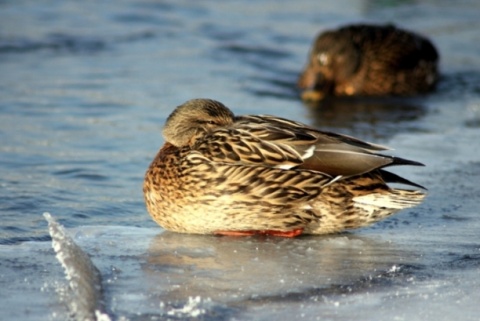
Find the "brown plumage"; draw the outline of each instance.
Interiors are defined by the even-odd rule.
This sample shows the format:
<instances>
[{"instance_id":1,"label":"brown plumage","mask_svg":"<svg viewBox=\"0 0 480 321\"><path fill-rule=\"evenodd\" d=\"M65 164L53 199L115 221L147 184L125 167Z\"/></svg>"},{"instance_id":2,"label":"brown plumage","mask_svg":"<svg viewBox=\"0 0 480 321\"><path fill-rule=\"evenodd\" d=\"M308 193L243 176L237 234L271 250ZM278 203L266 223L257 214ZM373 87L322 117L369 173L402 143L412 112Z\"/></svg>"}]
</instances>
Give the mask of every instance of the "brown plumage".
<instances>
[{"instance_id":1,"label":"brown plumage","mask_svg":"<svg viewBox=\"0 0 480 321\"><path fill-rule=\"evenodd\" d=\"M386 147L361 141L352 137L317 130L301 123L273 116L236 116L220 102L206 99L193 99L176 108L167 120L163 132L165 142L146 172L143 190L148 211L154 220L164 228L179 232L207 234L271 234L285 236L295 236L302 233L311 234L326 234L366 226L398 211L419 204L425 196L423 192L390 188L386 182L395 182L421 187L381 168L392 165L422 165L416 162L377 153Z\"/></svg>"},{"instance_id":2,"label":"brown plumage","mask_svg":"<svg viewBox=\"0 0 480 321\"><path fill-rule=\"evenodd\" d=\"M306 66L299 79L298 85L302 92L302 98L306 100L318 100L328 96L374 96L397 95L412 95L427 92L433 89L438 77L437 65L439 57L434 45L426 38L411 32L397 28L392 25L379 26L359 24L346 26L336 30L329 30L319 34L314 43Z\"/></svg>"}]
</instances>

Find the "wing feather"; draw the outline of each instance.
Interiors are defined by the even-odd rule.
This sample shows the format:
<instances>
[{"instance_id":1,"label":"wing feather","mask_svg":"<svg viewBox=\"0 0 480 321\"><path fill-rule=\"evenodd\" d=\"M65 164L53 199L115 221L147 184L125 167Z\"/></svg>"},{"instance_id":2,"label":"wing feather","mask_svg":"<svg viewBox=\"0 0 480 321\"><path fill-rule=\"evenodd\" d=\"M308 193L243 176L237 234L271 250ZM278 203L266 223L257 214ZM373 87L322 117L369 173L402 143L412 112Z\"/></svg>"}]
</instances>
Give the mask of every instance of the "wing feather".
<instances>
[{"instance_id":1,"label":"wing feather","mask_svg":"<svg viewBox=\"0 0 480 321\"><path fill-rule=\"evenodd\" d=\"M420 163L377 153L388 148L387 147L366 142L349 136L328 132L319 131L300 123L282 118L271 116L247 116L237 116L234 123L230 127L217 129L198 140L194 148L213 161L228 163L248 165L257 165L265 167L273 167L285 170L295 168L315 171L333 176L349 177L359 175L391 165L421 165Z\"/></svg>"}]
</instances>

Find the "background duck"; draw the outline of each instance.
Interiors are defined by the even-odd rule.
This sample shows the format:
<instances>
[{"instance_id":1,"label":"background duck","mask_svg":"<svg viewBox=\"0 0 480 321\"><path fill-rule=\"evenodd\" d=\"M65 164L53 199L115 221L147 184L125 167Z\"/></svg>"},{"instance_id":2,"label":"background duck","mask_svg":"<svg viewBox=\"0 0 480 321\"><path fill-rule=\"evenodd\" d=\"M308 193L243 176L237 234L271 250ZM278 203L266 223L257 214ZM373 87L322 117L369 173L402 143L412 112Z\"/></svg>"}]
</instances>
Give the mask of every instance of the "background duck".
<instances>
[{"instance_id":1,"label":"background duck","mask_svg":"<svg viewBox=\"0 0 480 321\"><path fill-rule=\"evenodd\" d=\"M396 157L379 154L385 147L365 142L352 137L317 130L301 123L273 116L236 116L220 102L207 99L193 99L177 107L167 119L163 132L165 142L146 172L143 189L148 212L159 225L173 231L190 233L238 235L267 234L282 236L295 236L301 234L325 234L366 226L398 211L419 204L425 196L424 192L390 188L386 183L394 182L420 186L383 169L392 165L423 165L417 162Z\"/></svg>"},{"instance_id":2,"label":"background duck","mask_svg":"<svg viewBox=\"0 0 480 321\"><path fill-rule=\"evenodd\" d=\"M319 34L314 43L309 56L307 64L298 81L298 86L302 91L302 100L320 100L327 96L371 96L394 95L412 95L427 92L433 89L438 78L438 69L437 65L439 58L436 48L428 39L417 34L388 25L381 26L377 25L358 24L345 26L336 30L329 30Z\"/></svg>"}]
</instances>

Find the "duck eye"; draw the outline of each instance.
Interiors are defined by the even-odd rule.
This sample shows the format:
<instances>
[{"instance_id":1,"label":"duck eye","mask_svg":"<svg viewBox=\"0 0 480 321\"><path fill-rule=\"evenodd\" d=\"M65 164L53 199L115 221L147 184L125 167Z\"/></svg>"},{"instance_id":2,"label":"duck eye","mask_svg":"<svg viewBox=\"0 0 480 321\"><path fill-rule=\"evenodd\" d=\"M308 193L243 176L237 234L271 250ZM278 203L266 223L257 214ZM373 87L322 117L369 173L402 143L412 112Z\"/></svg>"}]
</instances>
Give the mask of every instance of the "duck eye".
<instances>
[{"instance_id":1,"label":"duck eye","mask_svg":"<svg viewBox=\"0 0 480 321\"><path fill-rule=\"evenodd\" d=\"M317 59L321 65L327 65L329 61L329 58L327 54L323 52L317 55Z\"/></svg>"},{"instance_id":2,"label":"duck eye","mask_svg":"<svg viewBox=\"0 0 480 321\"><path fill-rule=\"evenodd\" d=\"M201 124L205 124L214 125L216 124L216 122L212 120L197 120L197 123Z\"/></svg>"}]
</instances>

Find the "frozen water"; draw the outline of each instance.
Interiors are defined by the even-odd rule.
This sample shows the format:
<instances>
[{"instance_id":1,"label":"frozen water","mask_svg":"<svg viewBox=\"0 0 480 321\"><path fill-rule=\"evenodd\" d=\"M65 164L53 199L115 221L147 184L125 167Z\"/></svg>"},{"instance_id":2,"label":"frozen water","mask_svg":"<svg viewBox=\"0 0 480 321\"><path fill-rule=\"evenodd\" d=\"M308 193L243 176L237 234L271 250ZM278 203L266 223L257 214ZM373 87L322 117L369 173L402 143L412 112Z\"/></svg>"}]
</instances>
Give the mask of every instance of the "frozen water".
<instances>
[{"instance_id":1,"label":"frozen water","mask_svg":"<svg viewBox=\"0 0 480 321\"><path fill-rule=\"evenodd\" d=\"M78 2L51 0L48 6L37 1L0 1L0 139L0 320L65 320L83 317L104 320L405 320L479 320L480 224L480 62L478 37L480 9L478 1L326 1L302 0L289 3L266 0L252 2L120 1ZM393 153L425 163L425 168L397 168L396 172L429 188L426 202L368 228L339 235L285 239L266 237L231 238L177 234L163 231L148 217L143 202L141 186L145 169L162 142L159 128L174 107L193 97L210 97L224 102L238 114L255 113L274 114L393 147ZM320 30L357 21L392 22L430 37L440 50L442 78L435 94L409 99L365 100L336 100L315 109L302 104L294 87L312 40ZM51 237L43 212L52 212L55 230Z\"/></svg>"},{"instance_id":2,"label":"frozen water","mask_svg":"<svg viewBox=\"0 0 480 321\"><path fill-rule=\"evenodd\" d=\"M477 303L480 298L478 274L480 248L473 247L471 254L455 255L455 245L445 254L425 254L424 250L449 249L441 244L424 244L430 237L418 237L412 240L394 240L396 235L381 236L372 231L374 236L348 234L324 237L302 237L297 239L261 238L238 238L185 235L151 229L109 226L76 228L70 231L76 243L90 253L94 262L98 262L103 278L105 301L111 316L121 320L203 319L262 320L303 318L307 320L385 320L450 320L462 310L462 320L475 320L477 313ZM99 278L89 276L90 272L85 273L82 266L91 264L89 257L81 254L74 260L64 260L66 270L80 270L80 274L97 290ZM62 236L54 239L55 246L76 252L80 251L70 238ZM56 305L54 320L68 316L68 311ZM62 275L46 273L48 279L61 283ZM92 296L72 298L73 300L86 299L93 303ZM30 284L30 292L34 287L38 284ZM73 302L63 300L67 306ZM92 305L84 311L92 311ZM49 219L51 225L56 223Z\"/></svg>"},{"instance_id":3,"label":"frozen water","mask_svg":"<svg viewBox=\"0 0 480 321\"><path fill-rule=\"evenodd\" d=\"M79 320L93 320L102 315L103 306L101 277L100 273L87 254L79 247L75 243L68 235L65 231L63 227L56 222L49 213L44 213L44 217L48 221L50 234L52 241L52 246L56 253L56 257L64 269L68 283L69 290L67 293L68 297L63 299L68 305L72 317Z\"/></svg>"}]
</instances>

